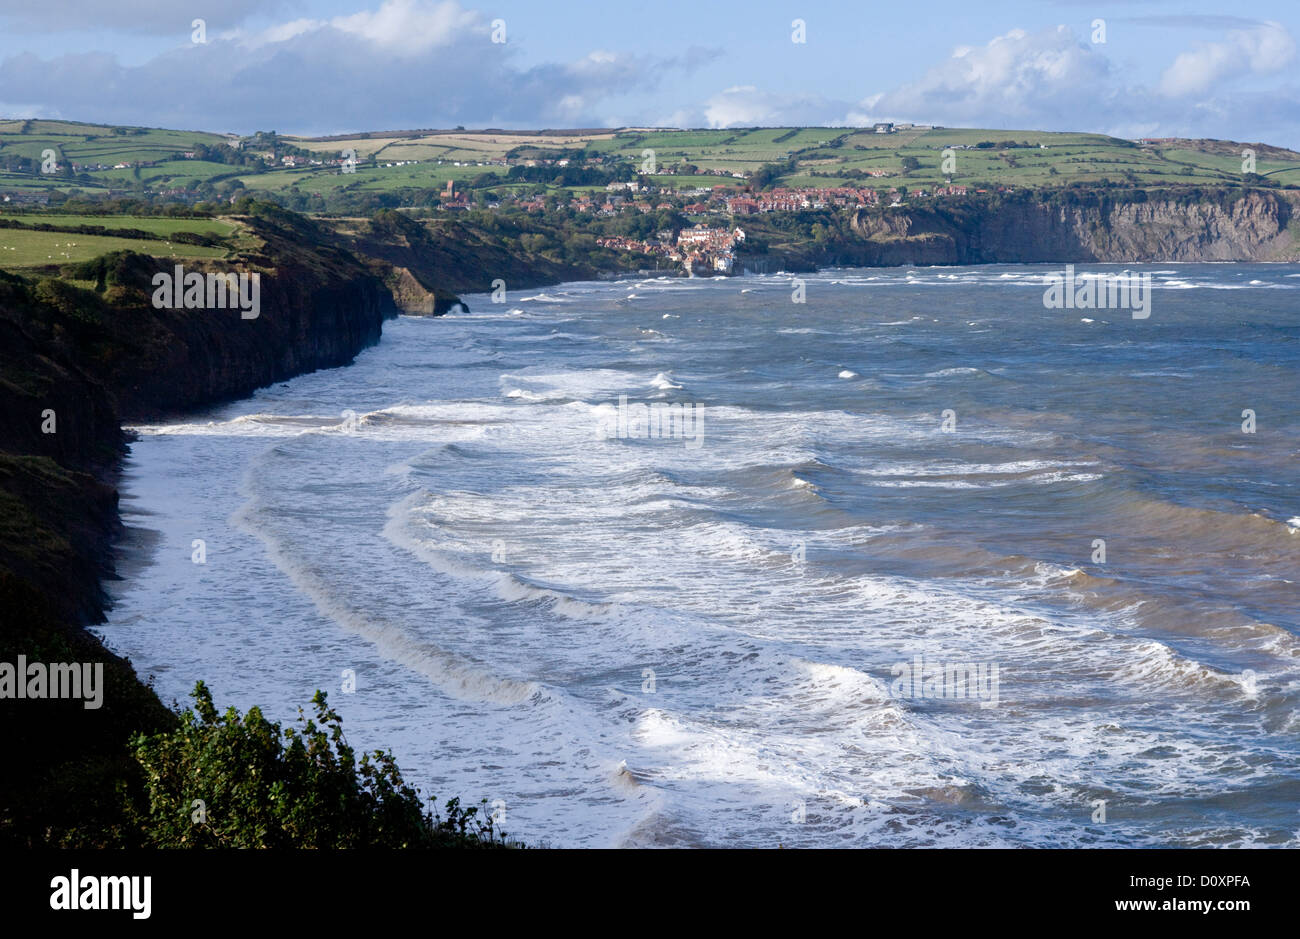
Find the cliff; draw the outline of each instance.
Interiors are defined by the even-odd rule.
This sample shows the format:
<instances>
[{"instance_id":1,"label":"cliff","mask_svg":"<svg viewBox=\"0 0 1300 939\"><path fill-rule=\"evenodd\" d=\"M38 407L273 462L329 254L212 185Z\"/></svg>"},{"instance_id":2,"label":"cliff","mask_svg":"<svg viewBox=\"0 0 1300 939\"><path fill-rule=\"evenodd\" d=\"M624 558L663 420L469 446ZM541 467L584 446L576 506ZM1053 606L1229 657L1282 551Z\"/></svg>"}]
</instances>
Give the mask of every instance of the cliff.
<instances>
[{"instance_id":1,"label":"cliff","mask_svg":"<svg viewBox=\"0 0 1300 939\"><path fill-rule=\"evenodd\" d=\"M772 233L766 254L746 251L739 259L749 269L809 270L824 265L874 266L1015 263L1222 261L1300 261L1300 193L1289 191L1235 190L1160 195L1131 190L1118 193L1096 192L1047 196L1026 192L1003 196L918 200L899 206L854 210L841 237L819 243ZM762 222L747 227L763 233Z\"/></svg>"},{"instance_id":2,"label":"cliff","mask_svg":"<svg viewBox=\"0 0 1300 939\"><path fill-rule=\"evenodd\" d=\"M536 233L520 229L483 230L459 220L441 220L432 223L420 222L394 210L384 210L362 223L334 222L334 229L356 255L367 260L388 287L399 309L404 313L441 315L461 303L458 293L490 293L496 280L504 282L508 289L525 289L575 280L595 279L603 268L596 263L573 263L550 258L525 247L525 236L536 237Z\"/></svg>"},{"instance_id":3,"label":"cliff","mask_svg":"<svg viewBox=\"0 0 1300 939\"><path fill-rule=\"evenodd\" d=\"M102 662L109 689L103 709L86 713L77 702L0 702L0 734L24 768L0 778L0 843L119 843L116 788L124 777L125 743L129 733L164 729L174 718L124 661L108 652L84 627L103 618L102 578L112 576L111 544L120 528L114 478L126 442L120 424L244 396L258 387L316 369L343 365L380 337L382 319L397 312L391 295L376 272L307 218L259 204L246 221L253 246L227 262L185 265L187 271L217 270L260 275L260 311L248 319L237 309L156 309L152 302L153 274L174 272L174 262L122 251L64 271L65 276L28 279L0 272L0 660Z\"/></svg>"},{"instance_id":4,"label":"cliff","mask_svg":"<svg viewBox=\"0 0 1300 939\"><path fill-rule=\"evenodd\" d=\"M5 494L20 494L29 507L42 484L52 493L79 475L109 476L125 444L119 425L245 396L259 387L309 371L348 364L359 350L379 340L383 318L397 313L390 293L370 268L334 243L309 220L266 205L247 221L259 246L229 262L204 266L186 263L187 272L213 268L260 275L260 309L256 318L244 318L239 309L156 309L152 302L154 273L173 273L173 262L131 252L115 252L65 272L78 282L95 282L95 289L82 289L65 279L45 277L32 280L0 272L0 450ZM31 551L40 539L0 540L0 567L45 582L40 571L79 581L86 565L76 551L41 563L17 564L16 551ZM98 610L78 590L54 589L48 593L82 618ZM81 549L97 540L82 532L68 543ZM56 541L43 542L57 556Z\"/></svg>"}]
</instances>

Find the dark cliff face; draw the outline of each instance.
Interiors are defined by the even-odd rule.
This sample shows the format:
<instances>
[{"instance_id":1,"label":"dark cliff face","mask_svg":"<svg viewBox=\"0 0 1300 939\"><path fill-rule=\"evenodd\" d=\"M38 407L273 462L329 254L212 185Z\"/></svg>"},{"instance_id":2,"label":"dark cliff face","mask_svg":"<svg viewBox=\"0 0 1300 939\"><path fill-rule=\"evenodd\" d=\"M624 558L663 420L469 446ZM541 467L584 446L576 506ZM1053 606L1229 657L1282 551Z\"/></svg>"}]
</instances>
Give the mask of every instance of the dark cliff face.
<instances>
[{"instance_id":1,"label":"dark cliff face","mask_svg":"<svg viewBox=\"0 0 1300 939\"><path fill-rule=\"evenodd\" d=\"M155 310L143 303L154 266L149 264L141 274L125 273L112 299L114 339L121 343L122 357L106 363L101 373L117 396L123 418L132 419L201 406L246 395L261 386L317 369L347 365L359 350L380 340L383 317L396 311L388 292L374 277L321 276L296 264L283 262L260 273L260 310L256 318L245 318L238 309L208 310Z\"/></svg>"},{"instance_id":2,"label":"dark cliff face","mask_svg":"<svg viewBox=\"0 0 1300 939\"><path fill-rule=\"evenodd\" d=\"M116 495L110 483L124 444L121 421L151 418L246 395L261 386L313 370L347 364L363 348L379 340L384 317L396 313L390 292L366 266L317 232L301 230L310 221L275 212L249 223L263 243L259 253L217 267L261 276L258 316L247 319L236 309L156 309L152 303L154 273L174 273L173 263L128 252L107 255L73 272L77 278L97 281L101 290L83 290L53 277L30 281L0 272L0 494L8 521L0 530L0 573L9 572L50 599L59 615L77 623L99 618L102 599L98 586L116 527Z\"/></svg>"},{"instance_id":3,"label":"dark cliff face","mask_svg":"<svg viewBox=\"0 0 1300 939\"><path fill-rule=\"evenodd\" d=\"M397 313L391 294L370 268L338 246L306 218L273 216L252 221L252 228L263 241L262 249L231 264L184 264L184 272L228 271L258 276L258 310L154 308L154 274L175 274L175 264L131 253L109 255L94 262L78 275L94 277L104 286L94 324L106 354L96 356L93 348L83 348L81 359L112 391L123 419L144 418L243 397L259 387L319 368L347 365L359 350L380 340L383 319Z\"/></svg>"},{"instance_id":4,"label":"dark cliff face","mask_svg":"<svg viewBox=\"0 0 1300 939\"><path fill-rule=\"evenodd\" d=\"M124 660L110 653L82 625L102 619L102 579L112 575L111 543L119 529L114 473L124 449L122 419L145 419L246 395L258 387L316 369L347 364L362 348L379 340L383 317L397 313L391 295L374 272L305 218L260 205L247 223L261 247L233 261L183 265L187 272L259 273L259 315L244 319L239 309L155 309L153 274L176 272L173 263L129 252L107 255L64 274L98 285L90 291L56 278L26 279L0 272L0 661L101 662L106 686L104 708L86 713L77 702L38 702L36 707L0 709L0 735L21 753L22 769L0 780L0 844L121 844L118 786L132 773L125 747L131 732L160 730L176 720Z\"/></svg>"},{"instance_id":5,"label":"dark cliff face","mask_svg":"<svg viewBox=\"0 0 1300 939\"><path fill-rule=\"evenodd\" d=\"M102 600L98 579L111 572L106 546L117 527L115 489L96 478L114 465L124 446L114 398L107 388L80 366L73 351L80 343L84 320L64 312L62 292L0 274L0 449L0 574L7 573L49 599L56 613L72 623L99 618ZM8 611L0 610L0 630L9 631Z\"/></svg>"},{"instance_id":6,"label":"dark cliff face","mask_svg":"<svg viewBox=\"0 0 1300 939\"><path fill-rule=\"evenodd\" d=\"M1295 231L1298 194L1250 191L1233 198L1208 199L1153 198L1143 201L1107 201L1104 196L1075 204L1033 199L1007 200L993 205L915 204L882 211L858 211L851 228L865 243L850 247L879 265L1071 262L1256 261L1300 261L1300 236Z\"/></svg>"},{"instance_id":7,"label":"dark cliff face","mask_svg":"<svg viewBox=\"0 0 1300 939\"><path fill-rule=\"evenodd\" d=\"M83 369L78 350L94 341L92 319L107 314L97 297L51 281L33 283L0 271L0 452L46 456L64 466L83 470L109 464L117 458L122 442L114 399L102 383Z\"/></svg>"}]
</instances>

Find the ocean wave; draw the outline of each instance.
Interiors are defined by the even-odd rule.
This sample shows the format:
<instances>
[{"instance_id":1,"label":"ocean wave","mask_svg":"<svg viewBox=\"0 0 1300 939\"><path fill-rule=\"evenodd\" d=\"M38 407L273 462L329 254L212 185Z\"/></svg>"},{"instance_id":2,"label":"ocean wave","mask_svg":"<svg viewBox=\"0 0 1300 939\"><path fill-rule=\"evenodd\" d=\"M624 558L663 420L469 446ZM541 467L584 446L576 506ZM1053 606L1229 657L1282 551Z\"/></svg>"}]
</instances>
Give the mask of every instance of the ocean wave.
<instances>
[{"instance_id":1,"label":"ocean wave","mask_svg":"<svg viewBox=\"0 0 1300 939\"><path fill-rule=\"evenodd\" d=\"M237 526L261 539L274 563L321 612L347 631L363 637L375 645L385 657L425 676L443 692L466 700L489 701L500 704L518 704L543 694L541 686L534 682L513 680L496 675L464 657L458 656L406 631L400 623L353 607L345 596L308 566L295 559L284 543L259 522L261 507L255 495L231 519Z\"/></svg>"},{"instance_id":2,"label":"ocean wave","mask_svg":"<svg viewBox=\"0 0 1300 939\"><path fill-rule=\"evenodd\" d=\"M650 382L650 386L660 390L679 390L684 386L674 383L664 372L658 372Z\"/></svg>"}]
</instances>

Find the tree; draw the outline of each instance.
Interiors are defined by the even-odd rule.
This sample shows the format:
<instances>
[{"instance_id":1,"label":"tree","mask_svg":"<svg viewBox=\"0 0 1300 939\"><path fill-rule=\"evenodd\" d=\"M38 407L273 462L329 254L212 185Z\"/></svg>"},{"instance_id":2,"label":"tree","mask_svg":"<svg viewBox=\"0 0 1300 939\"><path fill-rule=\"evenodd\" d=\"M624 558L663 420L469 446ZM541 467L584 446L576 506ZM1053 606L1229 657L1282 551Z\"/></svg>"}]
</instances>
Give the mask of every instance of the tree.
<instances>
[{"instance_id":1,"label":"tree","mask_svg":"<svg viewBox=\"0 0 1300 939\"><path fill-rule=\"evenodd\" d=\"M770 188L776 183L781 176L790 175L796 171L797 160L793 157L783 162L764 164L752 174L749 180L750 185L755 191Z\"/></svg>"}]
</instances>

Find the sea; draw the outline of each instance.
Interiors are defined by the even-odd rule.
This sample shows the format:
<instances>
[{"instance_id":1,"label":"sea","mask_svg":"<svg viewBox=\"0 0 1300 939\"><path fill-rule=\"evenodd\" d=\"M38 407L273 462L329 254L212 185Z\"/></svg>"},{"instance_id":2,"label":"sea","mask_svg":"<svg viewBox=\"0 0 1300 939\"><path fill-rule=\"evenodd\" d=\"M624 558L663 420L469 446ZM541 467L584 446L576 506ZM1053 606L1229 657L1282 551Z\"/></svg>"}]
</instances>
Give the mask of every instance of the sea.
<instances>
[{"instance_id":1,"label":"sea","mask_svg":"<svg viewBox=\"0 0 1300 939\"><path fill-rule=\"evenodd\" d=\"M302 376L185 419L137 426L121 485L124 524L110 614L97 632L178 707L203 679L222 708L256 706L288 727L322 688L355 748L388 750L425 799L480 804L512 838L553 847L1297 847L1300 834L1300 268L1295 264L1077 265L1075 276L1148 277L1149 316L1121 308L1054 308L1043 299L1056 265L844 269L703 279L648 277L465 296L466 307L446 317L398 317L352 365Z\"/></svg>"}]
</instances>

